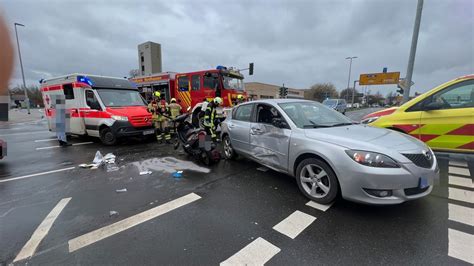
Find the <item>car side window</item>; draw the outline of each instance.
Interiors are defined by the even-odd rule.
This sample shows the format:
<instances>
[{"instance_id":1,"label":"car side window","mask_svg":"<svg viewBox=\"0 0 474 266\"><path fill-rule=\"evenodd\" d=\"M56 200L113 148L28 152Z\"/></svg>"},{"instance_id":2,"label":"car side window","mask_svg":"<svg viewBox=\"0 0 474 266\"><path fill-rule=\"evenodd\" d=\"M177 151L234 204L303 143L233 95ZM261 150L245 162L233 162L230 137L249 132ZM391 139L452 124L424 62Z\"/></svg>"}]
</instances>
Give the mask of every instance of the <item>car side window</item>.
<instances>
[{"instance_id":1,"label":"car side window","mask_svg":"<svg viewBox=\"0 0 474 266\"><path fill-rule=\"evenodd\" d=\"M189 91L189 78L187 76L183 76L178 78L178 90L181 91Z\"/></svg>"},{"instance_id":2,"label":"car side window","mask_svg":"<svg viewBox=\"0 0 474 266\"><path fill-rule=\"evenodd\" d=\"M474 107L474 80L467 81L456 84L451 87L441 91L431 96L431 102L436 102L441 103L443 107L440 109L450 109L463 108Z\"/></svg>"},{"instance_id":3,"label":"car side window","mask_svg":"<svg viewBox=\"0 0 474 266\"><path fill-rule=\"evenodd\" d=\"M273 106L264 104L261 104L257 106L256 121L258 123L268 124L272 124L273 119L277 118L279 119L283 119L279 111L274 107Z\"/></svg>"},{"instance_id":4,"label":"car side window","mask_svg":"<svg viewBox=\"0 0 474 266\"><path fill-rule=\"evenodd\" d=\"M94 92L91 90L86 90L85 92L86 100L86 104L92 109L100 110L100 105L95 96Z\"/></svg>"},{"instance_id":5,"label":"car side window","mask_svg":"<svg viewBox=\"0 0 474 266\"><path fill-rule=\"evenodd\" d=\"M251 104L245 104L247 105L242 105L238 107L237 108L234 112L233 115L233 119L236 120L250 122L251 117L252 113L252 109L253 105Z\"/></svg>"}]
</instances>

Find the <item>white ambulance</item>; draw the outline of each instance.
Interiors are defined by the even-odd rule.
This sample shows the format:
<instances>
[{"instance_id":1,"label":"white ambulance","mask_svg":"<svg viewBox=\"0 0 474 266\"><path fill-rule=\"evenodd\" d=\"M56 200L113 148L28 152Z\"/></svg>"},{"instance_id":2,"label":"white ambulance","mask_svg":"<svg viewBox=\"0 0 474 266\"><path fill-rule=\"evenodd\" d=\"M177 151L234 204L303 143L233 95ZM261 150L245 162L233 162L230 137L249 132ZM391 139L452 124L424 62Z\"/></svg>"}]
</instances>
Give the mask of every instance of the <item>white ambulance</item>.
<instances>
[{"instance_id":1,"label":"white ambulance","mask_svg":"<svg viewBox=\"0 0 474 266\"><path fill-rule=\"evenodd\" d=\"M118 139L130 136L142 136L153 135L155 132L152 122L152 116L147 110L147 104L138 91L134 84L123 78L108 77L82 74L75 73L68 75L40 81L42 94L45 107L45 114L48 119L49 131L54 130L55 116L55 106L54 99L60 94L64 95L66 112L66 134L71 135L88 136L99 137L104 144L108 145L112 145L116 143Z\"/></svg>"}]
</instances>

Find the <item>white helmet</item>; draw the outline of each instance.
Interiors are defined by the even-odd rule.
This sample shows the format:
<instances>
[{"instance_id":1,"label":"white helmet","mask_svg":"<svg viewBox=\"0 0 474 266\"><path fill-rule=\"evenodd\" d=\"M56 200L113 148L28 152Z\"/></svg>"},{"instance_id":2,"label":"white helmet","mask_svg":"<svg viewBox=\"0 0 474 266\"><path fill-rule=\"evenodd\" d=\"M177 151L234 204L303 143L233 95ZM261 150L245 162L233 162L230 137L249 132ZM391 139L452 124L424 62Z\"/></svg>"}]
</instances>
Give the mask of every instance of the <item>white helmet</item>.
<instances>
[{"instance_id":1,"label":"white helmet","mask_svg":"<svg viewBox=\"0 0 474 266\"><path fill-rule=\"evenodd\" d=\"M218 97L215 97L213 101L215 101L213 102L219 105L222 104L223 101L222 98Z\"/></svg>"}]
</instances>

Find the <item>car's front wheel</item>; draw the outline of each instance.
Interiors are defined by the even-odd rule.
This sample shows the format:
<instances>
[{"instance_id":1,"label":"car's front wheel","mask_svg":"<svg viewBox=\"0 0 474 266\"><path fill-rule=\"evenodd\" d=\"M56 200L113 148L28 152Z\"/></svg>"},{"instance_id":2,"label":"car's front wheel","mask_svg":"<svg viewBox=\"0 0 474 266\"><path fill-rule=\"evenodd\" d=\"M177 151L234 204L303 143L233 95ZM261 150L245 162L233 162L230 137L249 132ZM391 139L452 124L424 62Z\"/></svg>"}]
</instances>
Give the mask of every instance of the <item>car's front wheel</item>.
<instances>
[{"instance_id":1,"label":"car's front wheel","mask_svg":"<svg viewBox=\"0 0 474 266\"><path fill-rule=\"evenodd\" d=\"M223 142L224 154L226 159L235 159L237 155L232 146L231 143L229 135L225 135L223 138Z\"/></svg>"},{"instance_id":2,"label":"car's front wheel","mask_svg":"<svg viewBox=\"0 0 474 266\"><path fill-rule=\"evenodd\" d=\"M100 138L103 144L108 145L115 145L117 142L117 138L110 128L106 127L100 131Z\"/></svg>"},{"instance_id":3,"label":"car's front wheel","mask_svg":"<svg viewBox=\"0 0 474 266\"><path fill-rule=\"evenodd\" d=\"M331 167L321 160L313 158L309 158L302 161L297 167L296 176L298 187L305 196L318 203L327 204L335 200L339 190L339 186L337 178Z\"/></svg>"}]
</instances>

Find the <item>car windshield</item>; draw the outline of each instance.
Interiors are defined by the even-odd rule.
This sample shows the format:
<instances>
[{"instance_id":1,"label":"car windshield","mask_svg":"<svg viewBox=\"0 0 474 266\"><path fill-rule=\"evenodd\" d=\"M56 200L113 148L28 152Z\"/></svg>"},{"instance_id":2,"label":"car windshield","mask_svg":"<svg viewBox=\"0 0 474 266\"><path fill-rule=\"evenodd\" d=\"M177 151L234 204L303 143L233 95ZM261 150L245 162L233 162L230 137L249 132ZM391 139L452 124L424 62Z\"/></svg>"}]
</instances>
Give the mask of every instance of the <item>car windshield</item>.
<instances>
[{"instance_id":1,"label":"car windshield","mask_svg":"<svg viewBox=\"0 0 474 266\"><path fill-rule=\"evenodd\" d=\"M329 127L345 125L353 124L351 120L338 112L331 109L317 102L307 102L297 102L283 103L279 104L279 105L295 124L300 128L306 128Z\"/></svg>"},{"instance_id":2,"label":"car windshield","mask_svg":"<svg viewBox=\"0 0 474 266\"><path fill-rule=\"evenodd\" d=\"M101 88L97 90L97 91L101 99L105 106L110 107L138 106L145 106L145 102L137 90L114 89L105 89Z\"/></svg>"},{"instance_id":3,"label":"car windshield","mask_svg":"<svg viewBox=\"0 0 474 266\"><path fill-rule=\"evenodd\" d=\"M224 80L223 78L224 88L226 89L230 89L238 91L243 91L244 89L244 84L242 79L228 76L223 76Z\"/></svg>"},{"instance_id":4,"label":"car windshield","mask_svg":"<svg viewBox=\"0 0 474 266\"><path fill-rule=\"evenodd\" d=\"M329 99L331 100L327 100L323 101L323 104L328 106L332 106L336 104L337 102L337 100L335 100Z\"/></svg>"}]
</instances>

